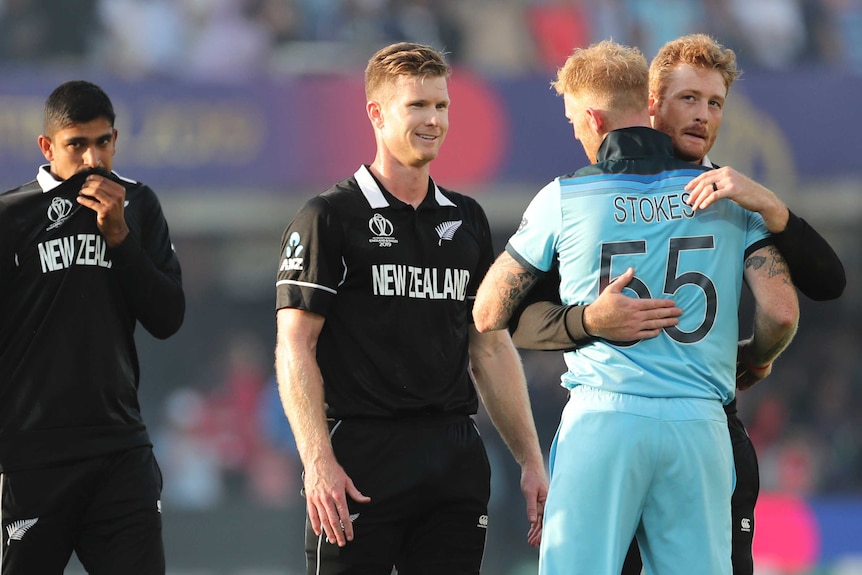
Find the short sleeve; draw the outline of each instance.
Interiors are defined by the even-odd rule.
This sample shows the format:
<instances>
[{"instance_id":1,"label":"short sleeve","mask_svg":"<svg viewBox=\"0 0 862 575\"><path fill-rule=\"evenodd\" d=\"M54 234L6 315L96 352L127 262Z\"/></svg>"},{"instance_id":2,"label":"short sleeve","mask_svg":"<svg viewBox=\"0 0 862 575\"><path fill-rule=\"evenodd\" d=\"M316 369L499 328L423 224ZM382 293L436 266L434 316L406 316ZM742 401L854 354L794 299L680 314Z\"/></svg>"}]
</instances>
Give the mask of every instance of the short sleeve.
<instances>
[{"instance_id":1,"label":"short sleeve","mask_svg":"<svg viewBox=\"0 0 862 575\"><path fill-rule=\"evenodd\" d=\"M562 217L559 179L555 179L538 192L525 211L518 229L510 238L506 247L508 253L533 273L545 273L553 268L556 257L558 240L560 235Z\"/></svg>"},{"instance_id":2,"label":"short sleeve","mask_svg":"<svg viewBox=\"0 0 862 575\"><path fill-rule=\"evenodd\" d=\"M286 228L282 237L276 284L276 309L287 308L297 308L326 316L344 275L342 252L344 233L330 203L319 195L305 204Z\"/></svg>"}]
</instances>

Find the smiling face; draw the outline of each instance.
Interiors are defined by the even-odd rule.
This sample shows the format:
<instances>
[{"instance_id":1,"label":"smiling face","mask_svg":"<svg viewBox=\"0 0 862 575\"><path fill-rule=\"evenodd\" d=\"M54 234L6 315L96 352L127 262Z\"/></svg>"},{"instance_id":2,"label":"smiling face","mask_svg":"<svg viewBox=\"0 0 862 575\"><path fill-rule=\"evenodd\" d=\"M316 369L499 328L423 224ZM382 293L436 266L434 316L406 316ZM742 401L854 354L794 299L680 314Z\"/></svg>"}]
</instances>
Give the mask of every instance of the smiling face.
<instances>
[{"instance_id":1,"label":"smiling face","mask_svg":"<svg viewBox=\"0 0 862 575\"><path fill-rule=\"evenodd\" d=\"M722 120L727 88L720 72L711 69L694 67L687 64L680 64L671 71L662 95L650 92L650 110L653 120L653 127L671 136L676 156L690 162L700 162L707 154L716 140Z\"/></svg>"},{"instance_id":2,"label":"smiling face","mask_svg":"<svg viewBox=\"0 0 862 575\"><path fill-rule=\"evenodd\" d=\"M446 78L442 76L424 76L398 75L381 93L379 100L368 102L369 114L376 127L380 148L399 164L412 167L424 166L437 157L449 127L448 111L450 102Z\"/></svg>"}]
</instances>

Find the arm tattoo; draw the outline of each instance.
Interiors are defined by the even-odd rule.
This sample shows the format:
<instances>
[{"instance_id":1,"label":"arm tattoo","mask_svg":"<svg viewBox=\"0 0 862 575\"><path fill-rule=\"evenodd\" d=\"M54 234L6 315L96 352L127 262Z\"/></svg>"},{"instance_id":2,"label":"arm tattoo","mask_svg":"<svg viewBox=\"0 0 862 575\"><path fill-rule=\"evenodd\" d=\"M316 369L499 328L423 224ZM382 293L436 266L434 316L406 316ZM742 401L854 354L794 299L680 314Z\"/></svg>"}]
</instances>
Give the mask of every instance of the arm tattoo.
<instances>
[{"instance_id":1,"label":"arm tattoo","mask_svg":"<svg viewBox=\"0 0 862 575\"><path fill-rule=\"evenodd\" d=\"M780 252L773 244L767 247L768 256L751 256L745 262L745 267L758 270L766 266L769 279L770 278L782 276L783 283L787 284L791 283L790 273L785 259Z\"/></svg>"},{"instance_id":2,"label":"arm tattoo","mask_svg":"<svg viewBox=\"0 0 862 575\"><path fill-rule=\"evenodd\" d=\"M526 296L528 291L537 282L537 277L528 271L524 271L517 273L513 273L505 270L500 288L501 301L508 315L511 316Z\"/></svg>"}]
</instances>

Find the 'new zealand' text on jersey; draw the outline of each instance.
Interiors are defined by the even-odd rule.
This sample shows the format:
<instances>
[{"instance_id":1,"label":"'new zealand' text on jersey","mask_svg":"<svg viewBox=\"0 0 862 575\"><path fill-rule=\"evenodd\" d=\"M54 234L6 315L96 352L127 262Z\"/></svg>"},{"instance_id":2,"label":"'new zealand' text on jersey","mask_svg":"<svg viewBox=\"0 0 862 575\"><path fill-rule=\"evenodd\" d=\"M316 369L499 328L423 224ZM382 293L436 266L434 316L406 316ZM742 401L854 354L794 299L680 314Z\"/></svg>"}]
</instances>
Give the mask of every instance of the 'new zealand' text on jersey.
<instances>
[{"instance_id":1,"label":"'new zealand' text on jersey","mask_svg":"<svg viewBox=\"0 0 862 575\"><path fill-rule=\"evenodd\" d=\"M442 189L429 180L429 193L417 209L396 199L379 185L365 165L353 175L307 203L284 231L277 281L277 308L293 307L309 311L327 318L318 342L317 358L323 377L328 416L336 418L362 417L391 418L421 415L474 414L478 406L476 393L468 373L468 334L475 291L494 258L488 221L479 204L471 198Z\"/></svg>"},{"instance_id":2,"label":"'new zealand' text on jersey","mask_svg":"<svg viewBox=\"0 0 862 575\"><path fill-rule=\"evenodd\" d=\"M147 185L109 175L126 188L125 219L131 233L120 245L110 249L98 228L94 211L77 203L76 198L87 174L79 174L59 183L42 167L36 180L0 195L0 471L47 465L92 457L150 444L138 403L139 366L133 335L138 321L156 337L167 338L182 324L184 305L180 268L157 197Z\"/></svg>"},{"instance_id":3,"label":"'new zealand' text on jersey","mask_svg":"<svg viewBox=\"0 0 862 575\"><path fill-rule=\"evenodd\" d=\"M521 227L511 238L506 250L527 268L539 272L550 270L558 256L561 278L560 295L564 304L589 304L611 281L632 266L636 275L624 293L632 297L673 299L684 312L677 327L665 328L658 337L628 344L599 341L565 354L568 371L563 377L563 385L569 388L583 384L618 392L653 397L685 397L718 399L726 403L734 397L736 348L738 335L738 307L745 257L768 242L768 233L760 216L724 199L696 213L685 203L688 194L683 187L704 169L671 157L670 138L644 127L611 132L600 150L600 162L569 176L557 178L539 192L525 212Z\"/></svg>"}]
</instances>

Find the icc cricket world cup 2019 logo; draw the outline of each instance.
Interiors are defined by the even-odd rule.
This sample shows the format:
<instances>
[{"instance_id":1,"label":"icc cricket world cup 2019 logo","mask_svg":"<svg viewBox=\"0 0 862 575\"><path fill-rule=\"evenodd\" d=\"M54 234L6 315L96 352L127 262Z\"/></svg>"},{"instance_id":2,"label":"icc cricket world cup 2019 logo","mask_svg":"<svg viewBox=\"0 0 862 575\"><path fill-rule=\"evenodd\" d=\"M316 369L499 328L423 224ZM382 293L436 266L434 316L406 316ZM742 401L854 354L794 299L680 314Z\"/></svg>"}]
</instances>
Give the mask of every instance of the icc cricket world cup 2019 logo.
<instances>
[{"instance_id":1,"label":"icc cricket world cup 2019 logo","mask_svg":"<svg viewBox=\"0 0 862 575\"><path fill-rule=\"evenodd\" d=\"M379 213L375 213L369 220L368 225L370 230L373 235L368 242L375 243L380 247L390 247L399 242L394 237L394 224Z\"/></svg>"},{"instance_id":2,"label":"icc cricket world cup 2019 logo","mask_svg":"<svg viewBox=\"0 0 862 575\"><path fill-rule=\"evenodd\" d=\"M47 212L47 218L53 223L46 228L46 232L62 225L65 221L73 212L73 205L71 201L60 197L54 197L49 206Z\"/></svg>"}]
</instances>

